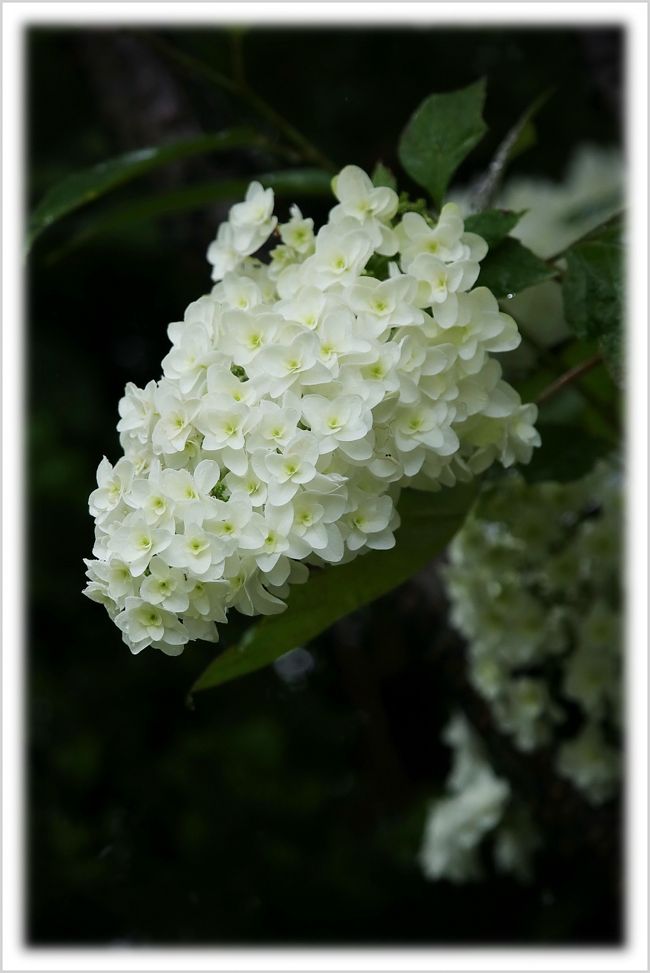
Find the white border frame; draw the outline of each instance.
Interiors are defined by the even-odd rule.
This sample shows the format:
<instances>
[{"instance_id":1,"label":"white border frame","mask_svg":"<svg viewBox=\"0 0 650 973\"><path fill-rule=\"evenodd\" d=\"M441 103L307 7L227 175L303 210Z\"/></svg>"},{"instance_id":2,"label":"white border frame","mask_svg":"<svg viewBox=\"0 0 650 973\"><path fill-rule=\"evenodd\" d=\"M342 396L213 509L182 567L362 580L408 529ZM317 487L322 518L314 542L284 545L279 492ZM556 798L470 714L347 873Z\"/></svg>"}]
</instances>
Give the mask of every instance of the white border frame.
<instances>
[{"instance_id":1,"label":"white border frame","mask_svg":"<svg viewBox=\"0 0 650 973\"><path fill-rule=\"evenodd\" d=\"M3 358L2 363L3 515L3 705L3 970L327 970L332 968L354 970L647 970L647 933L648 685L647 646L648 346L647 335L648 307L647 184L648 162L648 9L645 2L549 2L435 3L131 3L5 3L3 7L2 70L3 216ZM626 683L629 720L626 849L627 871L627 936L624 948L564 949L522 948L340 949L44 949L26 946L22 941L23 877L23 617L23 398L24 392L23 359L22 202L23 29L37 24L98 26L125 22L147 25L166 23L196 25L240 23L415 25L419 24L507 26L619 25L627 29L627 131L629 154L628 373L629 379L627 436L629 479L628 526L628 660Z\"/></svg>"}]
</instances>

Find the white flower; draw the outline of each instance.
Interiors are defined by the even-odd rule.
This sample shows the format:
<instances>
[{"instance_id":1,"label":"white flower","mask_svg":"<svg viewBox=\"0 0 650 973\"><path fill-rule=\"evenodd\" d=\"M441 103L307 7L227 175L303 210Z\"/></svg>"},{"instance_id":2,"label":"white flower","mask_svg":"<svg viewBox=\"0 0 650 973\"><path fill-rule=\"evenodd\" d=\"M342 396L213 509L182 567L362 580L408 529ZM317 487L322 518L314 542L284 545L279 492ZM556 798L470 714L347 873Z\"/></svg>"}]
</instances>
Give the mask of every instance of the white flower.
<instances>
[{"instance_id":1,"label":"white flower","mask_svg":"<svg viewBox=\"0 0 650 973\"><path fill-rule=\"evenodd\" d=\"M267 497L267 484L259 478L249 464L246 469L239 475L231 471L224 477L223 484L227 491L231 500L247 498L253 507L259 507L265 504Z\"/></svg>"},{"instance_id":2,"label":"white flower","mask_svg":"<svg viewBox=\"0 0 650 973\"><path fill-rule=\"evenodd\" d=\"M163 371L166 378L176 382L181 393L185 395L191 393L199 381L204 380L207 369L218 357L212 345L210 338L201 326L191 326L184 329L179 344L174 346L162 362Z\"/></svg>"},{"instance_id":3,"label":"white flower","mask_svg":"<svg viewBox=\"0 0 650 973\"><path fill-rule=\"evenodd\" d=\"M167 328L171 346L162 363L164 377L140 390L130 383L120 404L118 430L124 455L114 466L103 460L89 505L95 520L94 558L88 565L88 596L105 605L135 652L149 643L174 654L196 637L213 640L231 608L248 615L282 612L292 584L306 580L309 564L334 564L395 544L399 492L410 483L429 490L451 485L498 460L505 464L529 455L537 439L534 407L522 405L491 355L517 345L517 328L484 287L471 290L487 247L480 238L466 233L457 208L445 206L436 224L412 213L397 221L398 196L392 190L374 186L363 170L347 165L333 182L338 202L315 235L313 221L293 205L268 263L251 257L276 229L273 192L255 181L219 229L207 253L215 286ZM375 255L394 257L381 281L370 275Z\"/></svg>"},{"instance_id":4,"label":"white flower","mask_svg":"<svg viewBox=\"0 0 650 973\"><path fill-rule=\"evenodd\" d=\"M350 458L361 460L368 459L373 451L368 436L372 427L372 415L361 398L354 395L342 395L332 399L317 395L307 395L302 400L303 414L312 432L318 437L319 453L330 453L338 447Z\"/></svg>"},{"instance_id":5,"label":"white flower","mask_svg":"<svg viewBox=\"0 0 650 973\"><path fill-rule=\"evenodd\" d=\"M296 335L291 341L287 335L287 341L261 349L249 371L261 381L263 375L266 379L266 386L269 394L275 399L297 384L310 385L321 384L329 381L331 376L318 360L319 350L318 337L311 331Z\"/></svg>"},{"instance_id":6,"label":"white flower","mask_svg":"<svg viewBox=\"0 0 650 973\"><path fill-rule=\"evenodd\" d=\"M264 189L259 182L252 182L248 188L244 202L235 205L230 209L229 219L232 229L233 243L238 252L243 255L253 254L267 239L277 224L277 218L273 216L274 196L272 189Z\"/></svg>"},{"instance_id":7,"label":"white flower","mask_svg":"<svg viewBox=\"0 0 650 973\"><path fill-rule=\"evenodd\" d=\"M424 400L413 405L399 407L393 421L393 426L396 444L399 450L406 452L416 449L419 444L427 446L434 450L443 452L454 452L458 446L458 439L450 429L447 437L445 427L449 422L449 408L443 403L432 405Z\"/></svg>"},{"instance_id":8,"label":"white flower","mask_svg":"<svg viewBox=\"0 0 650 973\"><path fill-rule=\"evenodd\" d=\"M205 396L195 419L196 427L204 435L203 448L207 450L219 450L228 448L234 451L240 451L244 444L244 434L243 430L248 413L245 403L235 401L231 396L216 393Z\"/></svg>"},{"instance_id":9,"label":"white flower","mask_svg":"<svg viewBox=\"0 0 650 973\"><path fill-rule=\"evenodd\" d=\"M166 555L166 559L169 565L190 570L194 576L207 580L216 580L222 576L223 563L226 555L226 549L220 538L213 533L209 533L197 524L186 524L184 533L175 535L170 541Z\"/></svg>"},{"instance_id":10,"label":"white flower","mask_svg":"<svg viewBox=\"0 0 650 973\"><path fill-rule=\"evenodd\" d=\"M132 383L128 383L125 390L125 395L119 402L118 409L121 418L117 425L118 432L126 433L144 443L149 438L155 410L154 401L154 393L156 389L156 382L150 381L144 389L140 389Z\"/></svg>"},{"instance_id":11,"label":"white flower","mask_svg":"<svg viewBox=\"0 0 650 973\"><path fill-rule=\"evenodd\" d=\"M202 403L204 405L210 395L230 396L235 403L244 403L250 405L255 405L260 397L259 383L255 381L246 381L234 374L230 363L224 364L213 364L208 369L206 379L206 387Z\"/></svg>"},{"instance_id":12,"label":"white flower","mask_svg":"<svg viewBox=\"0 0 650 973\"><path fill-rule=\"evenodd\" d=\"M399 241L402 269L409 273L411 262L421 255L427 253L446 263L462 260L481 261L487 253L487 245L477 234L463 233L463 221L460 209L455 203L447 203L442 208L439 219L435 227L426 221L421 214L406 212L396 230Z\"/></svg>"},{"instance_id":13,"label":"white flower","mask_svg":"<svg viewBox=\"0 0 650 973\"><path fill-rule=\"evenodd\" d=\"M152 444L155 451L162 453L173 453L184 449L193 431L193 421L198 408L198 400L183 400L181 393L175 394L166 387L160 386L155 395L156 408L160 417L154 427L152 435Z\"/></svg>"},{"instance_id":14,"label":"white flower","mask_svg":"<svg viewBox=\"0 0 650 973\"><path fill-rule=\"evenodd\" d=\"M262 572L269 573L276 566L282 554L289 551L290 543L289 539L294 515L292 507L288 505L276 507L267 502L264 513L263 536L259 545L251 552Z\"/></svg>"},{"instance_id":15,"label":"white flower","mask_svg":"<svg viewBox=\"0 0 650 973\"><path fill-rule=\"evenodd\" d=\"M372 497L362 500L356 508L348 514L347 519L350 526L350 532L346 539L346 544L349 550L355 551L364 546L374 549L391 549L395 543L393 531L399 524L391 496L385 495L381 497Z\"/></svg>"},{"instance_id":16,"label":"white flower","mask_svg":"<svg viewBox=\"0 0 650 973\"><path fill-rule=\"evenodd\" d=\"M161 484L160 465L159 460L153 459L147 477L135 480L125 500L128 506L141 511L147 523L153 526L173 528L173 522L175 503L165 492Z\"/></svg>"},{"instance_id":17,"label":"white flower","mask_svg":"<svg viewBox=\"0 0 650 973\"><path fill-rule=\"evenodd\" d=\"M133 468L131 463L122 457L113 468L105 456L97 468L97 478L98 488L91 493L89 500L89 507L91 514L101 522L109 516L115 509L128 491L133 478Z\"/></svg>"},{"instance_id":18,"label":"white flower","mask_svg":"<svg viewBox=\"0 0 650 973\"><path fill-rule=\"evenodd\" d=\"M175 613L186 611L189 605L189 599L188 595L189 585L183 572L170 567L161 556L155 555L149 563L150 573L142 579L140 587L140 599L154 605L159 605L168 611Z\"/></svg>"},{"instance_id":19,"label":"white flower","mask_svg":"<svg viewBox=\"0 0 650 973\"><path fill-rule=\"evenodd\" d=\"M125 641L135 655L152 644L168 655L179 655L189 637L182 625L174 614L150 603L134 597L126 598L124 609L115 619L116 624L121 630Z\"/></svg>"},{"instance_id":20,"label":"white flower","mask_svg":"<svg viewBox=\"0 0 650 973\"><path fill-rule=\"evenodd\" d=\"M334 194L340 201L340 207L335 207L334 213L339 209L345 214L364 220L370 216L386 221L390 219L395 215L398 205L398 197L394 190L386 187L374 187L370 179L365 172L356 166L348 165L333 179L332 186Z\"/></svg>"},{"instance_id":21,"label":"white flower","mask_svg":"<svg viewBox=\"0 0 650 973\"><path fill-rule=\"evenodd\" d=\"M113 557L107 561L102 560L92 561L86 559L87 573L90 583L85 592L91 598L105 604L112 611L130 595L137 595L139 582L132 574L129 565L117 557Z\"/></svg>"},{"instance_id":22,"label":"white flower","mask_svg":"<svg viewBox=\"0 0 650 973\"><path fill-rule=\"evenodd\" d=\"M373 252L375 235L363 230L354 219L346 218L338 224L329 224L322 227L317 236L315 253L301 265L302 279L311 283L324 290L335 284L350 282L359 275Z\"/></svg>"},{"instance_id":23,"label":"white flower","mask_svg":"<svg viewBox=\"0 0 650 973\"><path fill-rule=\"evenodd\" d=\"M184 626L188 632L196 632L196 624L188 624L200 620L206 621L212 626L210 630L213 634L209 641L218 641L218 634L214 622L225 622L227 618L226 606L228 583L223 580L209 582L192 576L188 581L190 586L188 590L189 608L183 615ZM192 634L190 638L206 638L205 635Z\"/></svg>"},{"instance_id":24,"label":"white flower","mask_svg":"<svg viewBox=\"0 0 650 973\"><path fill-rule=\"evenodd\" d=\"M314 247L313 219L309 218L303 218L301 210L294 204L290 210L291 218L287 223L280 225L279 230L282 241L295 252L302 255L307 255Z\"/></svg>"},{"instance_id":25,"label":"white flower","mask_svg":"<svg viewBox=\"0 0 650 973\"><path fill-rule=\"evenodd\" d=\"M129 566L133 576L139 576L144 572L153 556L170 546L172 539L171 530L163 528L154 528L149 525L141 512L135 511L126 516L121 526L110 536L107 547L110 552L118 557Z\"/></svg>"},{"instance_id":26,"label":"white flower","mask_svg":"<svg viewBox=\"0 0 650 973\"><path fill-rule=\"evenodd\" d=\"M231 308L245 311L253 308L262 302L263 299L259 285L251 277L233 272L225 274L221 284L216 284L211 295Z\"/></svg>"},{"instance_id":27,"label":"white flower","mask_svg":"<svg viewBox=\"0 0 650 973\"><path fill-rule=\"evenodd\" d=\"M216 239L210 245L207 252L207 259L212 266L212 280L220 281L224 276L238 267L243 257L235 245L233 229L229 223L224 223L219 228Z\"/></svg>"},{"instance_id":28,"label":"white flower","mask_svg":"<svg viewBox=\"0 0 650 973\"><path fill-rule=\"evenodd\" d=\"M288 503L296 493L301 485L306 485L316 477L316 466L319 456L319 446L316 437L306 432L296 434L289 448L282 453L276 451L260 452L254 453L252 459L253 468L260 478L266 482L268 501L276 506Z\"/></svg>"},{"instance_id":29,"label":"white flower","mask_svg":"<svg viewBox=\"0 0 650 973\"><path fill-rule=\"evenodd\" d=\"M286 604L279 598L269 592L263 583L263 579L259 574L257 563L253 558L240 564L236 573L230 576L228 583L230 591L229 596L230 603L242 614L252 616L260 614L265 615L278 614L286 608Z\"/></svg>"},{"instance_id":30,"label":"white flower","mask_svg":"<svg viewBox=\"0 0 650 973\"><path fill-rule=\"evenodd\" d=\"M326 314L318 330L320 344L319 351L319 359L328 369L328 380L338 376L340 364L352 363L366 360L369 355L374 357L373 346L370 341L363 337L358 327L356 318L346 309L336 309Z\"/></svg>"},{"instance_id":31,"label":"white flower","mask_svg":"<svg viewBox=\"0 0 650 973\"><path fill-rule=\"evenodd\" d=\"M233 363L245 368L252 361L263 347L274 342L279 326L284 323L280 317L265 310L265 305L258 305L249 312L238 310L225 311L222 320L223 330L219 347L223 353L230 356Z\"/></svg>"},{"instance_id":32,"label":"white flower","mask_svg":"<svg viewBox=\"0 0 650 973\"><path fill-rule=\"evenodd\" d=\"M478 850L485 837L496 829L500 823L510 797L510 788L507 782L497 777L488 764L479 742L463 718L457 714L445 729L444 739L455 749L452 770L447 782L447 795L432 804L427 819L419 860L425 877L434 880L443 878L459 883L480 877L482 871Z\"/></svg>"},{"instance_id":33,"label":"white flower","mask_svg":"<svg viewBox=\"0 0 650 973\"><path fill-rule=\"evenodd\" d=\"M292 547L297 545L297 538L301 538L310 550L316 553L324 560L330 562L339 562L343 556L344 550L342 535L337 525L345 511L346 497L339 493L322 493L305 490L299 493L293 502Z\"/></svg>"},{"instance_id":34,"label":"white flower","mask_svg":"<svg viewBox=\"0 0 650 973\"><path fill-rule=\"evenodd\" d=\"M205 517L210 515L212 501L210 495L212 489L218 481L220 474L219 465L211 460L202 460L191 474L187 469L165 469L160 475L160 484L165 494L173 503L176 517L186 523L201 523Z\"/></svg>"},{"instance_id":35,"label":"white flower","mask_svg":"<svg viewBox=\"0 0 650 973\"><path fill-rule=\"evenodd\" d=\"M328 305L328 295L315 286L307 284L300 289L293 298L278 301L276 309L286 320L298 323L310 329L317 328L324 310Z\"/></svg>"},{"instance_id":36,"label":"white flower","mask_svg":"<svg viewBox=\"0 0 650 973\"><path fill-rule=\"evenodd\" d=\"M401 275L381 281L370 277L360 277L351 288L348 297L350 307L359 317L363 324L363 331L376 338L385 333L387 329L420 323L423 318L422 312L414 304L418 290L415 280L411 276Z\"/></svg>"}]
</instances>

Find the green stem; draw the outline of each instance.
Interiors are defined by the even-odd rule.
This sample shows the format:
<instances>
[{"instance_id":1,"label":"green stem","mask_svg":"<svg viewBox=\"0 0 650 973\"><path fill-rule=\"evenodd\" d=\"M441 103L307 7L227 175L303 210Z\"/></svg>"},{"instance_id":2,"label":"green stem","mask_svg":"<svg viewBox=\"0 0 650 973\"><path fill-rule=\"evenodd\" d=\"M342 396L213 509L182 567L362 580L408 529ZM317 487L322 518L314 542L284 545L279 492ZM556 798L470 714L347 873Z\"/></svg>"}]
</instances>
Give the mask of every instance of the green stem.
<instances>
[{"instance_id":1,"label":"green stem","mask_svg":"<svg viewBox=\"0 0 650 973\"><path fill-rule=\"evenodd\" d=\"M248 104L260 117L264 118L296 148L304 161L313 163L328 171L336 172L338 167L329 159L283 116L250 87L244 79L234 80L193 57L188 55L157 37L149 37L149 41L160 53L174 61L188 72L214 84Z\"/></svg>"}]
</instances>

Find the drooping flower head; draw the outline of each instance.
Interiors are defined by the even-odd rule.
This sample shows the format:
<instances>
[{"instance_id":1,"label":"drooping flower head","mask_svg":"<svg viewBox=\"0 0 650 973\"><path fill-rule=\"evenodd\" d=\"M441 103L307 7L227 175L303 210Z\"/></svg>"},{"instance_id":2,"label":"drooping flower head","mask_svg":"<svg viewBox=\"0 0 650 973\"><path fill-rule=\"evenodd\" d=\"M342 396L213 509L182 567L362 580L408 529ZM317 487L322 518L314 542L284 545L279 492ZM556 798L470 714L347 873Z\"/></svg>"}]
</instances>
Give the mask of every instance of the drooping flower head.
<instances>
[{"instance_id":1,"label":"drooping flower head","mask_svg":"<svg viewBox=\"0 0 650 973\"><path fill-rule=\"evenodd\" d=\"M404 485L436 490L473 477L496 461L506 466L527 461L540 439L534 427L536 414L501 377L501 367L492 354L514 348L520 340L515 324L485 287L474 287L487 246L481 238L465 231L458 207L448 203L436 222L410 212L398 217L398 196L390 189L375 186L361 169L347 165L333 181L337 205L315 235L313 221L292 206L288 221L278 226L272 190L253 182L207 250L215 287L188 307L183 320L168 327L172 347L162 362L163 376L140 390L130 383L120 404L118 429L124 454L114 466L102 459L89 505L97 526L93 560L89 561L87 595L105 605L133 653L150 645L175 655L192 639L218 640L217 628L232 607L248 616L283 611L291 583L305 581L310 564L335 564L394 545L399 494ZM266 263L252 257L276 232L280 239Z\"/></svg>"}]
</instances>

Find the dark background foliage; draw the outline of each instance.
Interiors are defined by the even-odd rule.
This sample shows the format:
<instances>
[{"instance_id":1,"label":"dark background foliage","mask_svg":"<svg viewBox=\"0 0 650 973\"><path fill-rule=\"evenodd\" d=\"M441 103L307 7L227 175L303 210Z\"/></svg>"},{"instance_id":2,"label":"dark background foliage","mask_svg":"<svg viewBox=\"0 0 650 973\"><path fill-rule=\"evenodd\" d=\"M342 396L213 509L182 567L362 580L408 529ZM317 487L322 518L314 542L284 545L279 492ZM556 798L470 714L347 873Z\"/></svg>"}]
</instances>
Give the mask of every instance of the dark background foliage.
<instances>
[{"instance_id":1,"label":"dark background foliage","mask_svg":"<svg viewBox=\"0 0 650 973\"><path fill-rule=\"evenodd\" d=\"M117 459L116 406L126 381L144 384L157 374L167 346L166 325L210 285L204 251L226 209L222 204L107 235L66 257L58 253L76 219L53 229L38 243L29 263L29 542L28 617L29 645L28 938L34 944L489 943L613 943L620 937L620 873L617 808L595 812L550 776L544 757L523 762L495 739L488 718L462 681L462 648L447 627L444 600L434 568L317 640L292 668L273 668L197 698L194 710L185 705L187 690L214 650L196 642L177 660L149 651L132 658L103 609L80 596L93 533L86 506L100 456ZM487 77L489 136L460 170L465 179L483 169L504 133L538 93L553 85L558 92L539 118L537 144L517 162L518 169L559 179L577 142L619 142L621 36L606 30L338 28L253 29L235 37L228 31L37 30L27 33L29 204L67 173L130 149L258 120L235 99L179 71L152 42L161 36L227 74L242 48L250 83L338 164L354 162L370 169L378 158L396 168L396 140L421 98ZM438 791L448 767L448 752L438 743L441 726L459 700L470 713L498 761L503 759L543 815L546 842L533 883L524 887L489 872L485 883L458 887L424 881L416 862L427 801ZM122 192L124 202L146 191L269 169L263 154L242 151L180 163Z\"/></svg>"}]
</instances>

